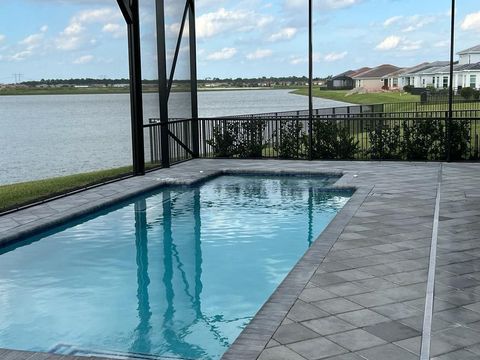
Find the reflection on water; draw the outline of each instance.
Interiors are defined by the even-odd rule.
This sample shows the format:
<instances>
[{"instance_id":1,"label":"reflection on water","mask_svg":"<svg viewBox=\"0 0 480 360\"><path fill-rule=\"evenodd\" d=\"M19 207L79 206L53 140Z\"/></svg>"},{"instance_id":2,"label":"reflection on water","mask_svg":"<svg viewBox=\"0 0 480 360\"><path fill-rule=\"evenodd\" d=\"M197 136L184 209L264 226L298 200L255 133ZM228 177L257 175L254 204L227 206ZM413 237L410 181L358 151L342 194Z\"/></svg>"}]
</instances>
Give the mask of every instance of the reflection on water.
<instances>
[{"instance_id":1,"label":"reflection on water","mask_svg":"<svg viewBox=\"0 0 480 360\"><path fill-rule=\"evenodd\" d=\"M69 227L27 240L22 246L4 248L0 263L0 347L78 354L143 354L169 356L182 359L217 359L221 356L311 243L348 199L349 193L330 193L319 189L333 181L328 179L290 177L224 176L210 181L197 188L167 188L157 193L69 225Z\"/></svg>"}]
</instances>

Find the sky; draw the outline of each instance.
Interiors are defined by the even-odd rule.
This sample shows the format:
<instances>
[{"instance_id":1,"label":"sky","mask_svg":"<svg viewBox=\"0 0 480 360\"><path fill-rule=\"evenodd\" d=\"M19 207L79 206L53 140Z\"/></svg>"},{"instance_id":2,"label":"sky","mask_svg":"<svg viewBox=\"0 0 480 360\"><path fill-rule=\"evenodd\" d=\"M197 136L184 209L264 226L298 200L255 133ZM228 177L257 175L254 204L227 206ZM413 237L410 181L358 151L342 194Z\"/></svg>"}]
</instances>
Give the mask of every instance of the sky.
<instances>
[{"instance_id":1,"label":"sky","mask_svg":"<svg viewBox=\"0 0 480 360\"><path fill-rule=\"evenodd\" d=\"M97 78L119 78L128 76L128 53L125 23L115 0L0 0L0 83L11 83L19 79L23 81L56 78L92 77ZM365 66L371 67L386 63L403 67L412 66L425 61L449 60L450 0L314 0L314 75L322 77ZM198 79L210 78L308 75L307 55L308 43L307 0L196 0ZM457 0L456 19L456 51L480 44L480 0ZM141 23L143 78L156 79L156 61L154 0L141 0ZM180 0L166 0L167 57L171 62L183 6ZM186 78L188 74L188 42L184 36L176 78Z\"/></svg>"}]
</instances>

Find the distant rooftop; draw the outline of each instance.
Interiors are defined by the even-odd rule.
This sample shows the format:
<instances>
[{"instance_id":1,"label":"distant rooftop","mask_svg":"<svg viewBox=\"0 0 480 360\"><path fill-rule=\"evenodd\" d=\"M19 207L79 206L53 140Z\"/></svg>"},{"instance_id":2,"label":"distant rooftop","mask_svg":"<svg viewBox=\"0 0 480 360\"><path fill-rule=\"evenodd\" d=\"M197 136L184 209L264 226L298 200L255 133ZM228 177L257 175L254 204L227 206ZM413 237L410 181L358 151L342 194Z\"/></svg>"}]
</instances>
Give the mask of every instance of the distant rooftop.
<instances>
[{"instance_id":1,"label":"distant rooftop","mask_svg":"<svg viewBox=\"0 0 480 360\"><path fill-rule=\"evenodd\" d=\"M357 75L353 76L353 78L361 79L376 78L380 78L384 76L392 73L399 70L400 68L396 66L389 64L384 64L369 70L361 73Z\"/></svg>"},{"instance_id":2,"label":"distant rooftop","mask_svg":"<svg viewBox=\"0 0 480 360\"><path fill-rule=\"evenodd\" d=\"M463 50L457 53L459 55L463 55L471 53L480 53L480 45L476 45L476 46Z\"/></svg>"}]
</instances>

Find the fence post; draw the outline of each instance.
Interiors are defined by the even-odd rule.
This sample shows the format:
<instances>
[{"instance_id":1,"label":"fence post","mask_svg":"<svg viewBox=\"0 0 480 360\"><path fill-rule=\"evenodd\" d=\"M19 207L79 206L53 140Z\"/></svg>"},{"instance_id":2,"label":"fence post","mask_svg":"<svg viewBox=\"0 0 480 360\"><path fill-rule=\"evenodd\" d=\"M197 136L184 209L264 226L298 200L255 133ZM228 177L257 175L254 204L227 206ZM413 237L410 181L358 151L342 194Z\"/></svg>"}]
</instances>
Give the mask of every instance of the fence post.
<instances>
[{"instance_id":1,"label":"fence post","mask_svg":"<svg viewBox=\"0 0 480 360\"><path fill-rule=\"evenodd\" d=\"M446 147L445 151L446 159L449 163L451 159L451 119L452 121L449 110L445 114L445 118L446 138Z\"/></svg>"}]
</instances>

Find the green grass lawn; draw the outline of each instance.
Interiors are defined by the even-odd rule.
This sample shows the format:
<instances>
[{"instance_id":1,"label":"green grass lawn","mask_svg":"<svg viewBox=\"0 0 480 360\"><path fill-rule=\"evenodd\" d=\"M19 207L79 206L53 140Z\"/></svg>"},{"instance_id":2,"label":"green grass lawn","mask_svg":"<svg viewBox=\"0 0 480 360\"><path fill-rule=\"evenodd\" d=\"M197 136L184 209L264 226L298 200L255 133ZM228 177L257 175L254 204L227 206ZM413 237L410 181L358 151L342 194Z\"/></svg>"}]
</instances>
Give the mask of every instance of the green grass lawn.
<instances>
[{"instance_id":1,"label":"green grass lawn","mask_svg":"<svg viewBox=\"0 0 480 360\"><path fill-rule=\"evenodd\" d=\"M72 191L113 179L132 173L132 167L122 167L118 168L98 171L48 179L0 186L0 212L15 208L20 206L39 201Z\"/></svg>"},{"instance_id":2,"label":"green grass lawn","mask_svg":"<svg viewBox=\"0 0 480 360\"><path fill-rule=\"evenodd\" d=\"M313 96L321 98L351 103L369 105L373 104L390 103L413 102L421 101L419 96L401 92L383 93L353 94L355 95L345 96L350 91L344 90L321 90L316 87L313 91ZM308 95L308 91L307 87L302 89L298 89L292 93L296 94L303 95Z\"/></svg>"}]
</instances>

